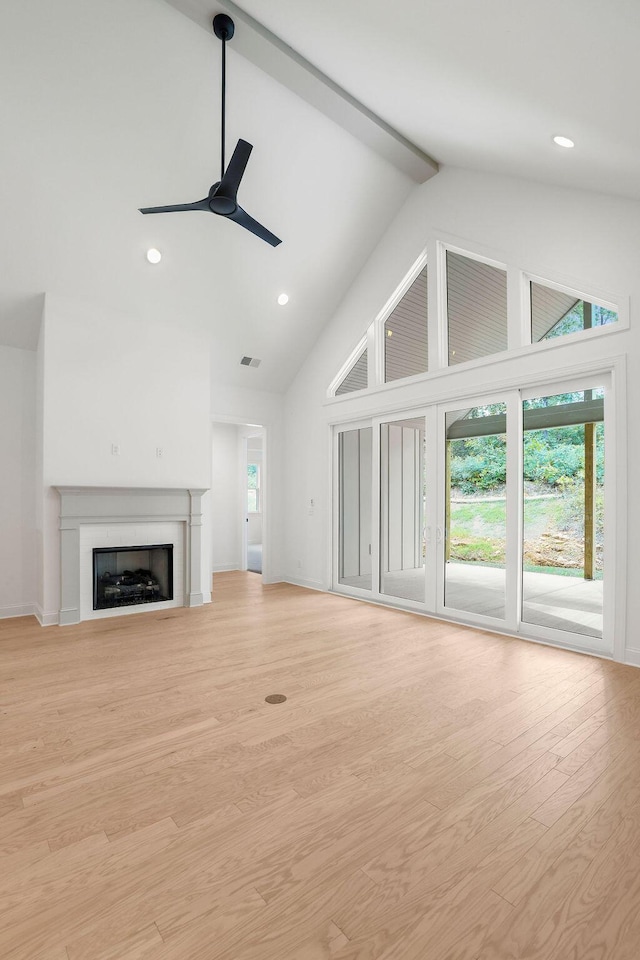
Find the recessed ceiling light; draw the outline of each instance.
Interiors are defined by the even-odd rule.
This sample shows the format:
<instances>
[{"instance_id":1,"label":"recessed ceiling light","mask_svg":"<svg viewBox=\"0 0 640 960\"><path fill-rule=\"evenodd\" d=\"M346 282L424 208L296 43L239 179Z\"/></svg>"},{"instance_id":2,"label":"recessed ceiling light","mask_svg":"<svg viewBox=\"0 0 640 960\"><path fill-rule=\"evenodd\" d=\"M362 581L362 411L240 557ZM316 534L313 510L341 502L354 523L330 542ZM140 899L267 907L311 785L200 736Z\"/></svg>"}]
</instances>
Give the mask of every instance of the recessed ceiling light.
<instances>
[{"instance_id":1,"label":"recessed ceiling light","mask_svg":"<svg viewBox=\"0 0 640 960\"><path fill-rule=\"evenodd\" d=\"M149 263L155 264L159 263L162 257L161 253L158 249L154 248L150 248L146 253L146 257Z\"/></svg>"},{"instance_id":2,"label":"recessed ceiling light","mask_svg":"<svg viewBox=\"0 0 640 960\"><path fill-rule=\"evenodd\" d=\"M285 305L289 302L289 297L286 293L282 293L278 296L277 301L279 305Z\"/></svg>"},{"instance_id":3,"label":"recessed ceiling light","mask_svg":"<svg viewBox=\"0 0 640 960\"><path fill-rule=\"evenodd\" d=\"M574 141L564 136L553 136L553 142L557 145L566 148L572 148L575 146Z\"/></svg>"}]
</instances>

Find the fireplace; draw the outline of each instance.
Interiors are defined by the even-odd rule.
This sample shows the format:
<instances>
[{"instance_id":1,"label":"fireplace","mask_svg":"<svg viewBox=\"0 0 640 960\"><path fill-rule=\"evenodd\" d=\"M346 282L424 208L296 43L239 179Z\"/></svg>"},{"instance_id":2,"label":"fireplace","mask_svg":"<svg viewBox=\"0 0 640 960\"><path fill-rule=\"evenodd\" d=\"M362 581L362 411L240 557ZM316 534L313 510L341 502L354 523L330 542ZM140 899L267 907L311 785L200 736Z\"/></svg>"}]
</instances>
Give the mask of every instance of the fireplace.
<instances>
[{"instance_id":1,"label":"fireplace","mask_svg":"<svg viewBox=\"0 0 640 960\"><path fill-rule=\"evenodd\" d=\"M193 488L91 487L59 486L60 504L60 606L59 614L45 614L40 622L67 625L86 620L182 606L194 607L210 601L202 548L202 498L206 490ZM172 557L168 558L168 547L172 547Z\"/></svg>"},{"instance_id":2,"label":"fireplace","mask_svg":"<svg viewBox=\"0 0 640 960\"><path fill-rule=\"evenodd\" d=\"M161 602L173 600L173 544L145 544L130 546L102 547L93 549L93 610L101 610L147 603Z\"/></svg>"}]
</instances>

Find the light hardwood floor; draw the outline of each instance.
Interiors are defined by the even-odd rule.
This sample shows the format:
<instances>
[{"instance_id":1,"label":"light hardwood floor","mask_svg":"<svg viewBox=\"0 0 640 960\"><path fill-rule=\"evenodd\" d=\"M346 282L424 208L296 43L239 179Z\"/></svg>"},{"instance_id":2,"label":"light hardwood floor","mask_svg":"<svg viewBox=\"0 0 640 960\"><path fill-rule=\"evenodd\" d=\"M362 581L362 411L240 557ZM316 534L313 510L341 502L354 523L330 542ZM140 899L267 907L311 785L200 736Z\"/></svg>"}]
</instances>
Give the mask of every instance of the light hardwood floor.
<instances>
[{"instance_id":1,"label":"light hardwood floor","mask_svg":"<svg viewBox=\"0 0 640 960\"><path fill-rule=\"evenodd\" d=\"M216 574L213 605L42 630L29 618L0 623L2 762L0 801L0 956L10 960L484 960L639 960L640 948L640 670L283 584L263 588L255 574ZM270 693L285 693L288 702L269 706L263 699Z\"/></svg>"}]
</instances>

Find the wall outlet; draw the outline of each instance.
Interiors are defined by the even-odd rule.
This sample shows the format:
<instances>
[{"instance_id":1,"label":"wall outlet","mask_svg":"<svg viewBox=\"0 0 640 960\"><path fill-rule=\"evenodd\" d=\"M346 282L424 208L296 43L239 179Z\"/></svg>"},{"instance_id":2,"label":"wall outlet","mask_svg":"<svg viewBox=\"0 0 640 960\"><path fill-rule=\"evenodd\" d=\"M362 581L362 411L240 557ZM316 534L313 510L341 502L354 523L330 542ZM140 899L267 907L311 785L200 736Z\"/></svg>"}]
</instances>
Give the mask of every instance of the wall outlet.
<instances>
[{"instance_id":1,"label":"wall outlet","mask_svg":"<svg viewBox=\"0 0 640 960\"><path fill-rule=\"evenodd\" d=\"M117 444L112 444L111 449L111 451L112 455L117 456L121 455L120 454L120 446Z\"/></svg>"},{"instance_id":2,"label":"wall outlet","mask_svg":"<svg viewBox=\"0 0 640 960\"><path fill-rule=\"evenodd\" d=\"M302 561L303 560L299 559L297 561L297 566L298 570L301 570L302 568Z\"/></svg>"},{"instance_id":3,"label":"wall outlet","mask_svg":"<svg viewBox=\"0 0 640 960\"><path fill-rule=\"evenodd\" d=\"M163 455L163 448L161 447L156 447L156 457L161 458Z\"/></svg>"}]
</instances>

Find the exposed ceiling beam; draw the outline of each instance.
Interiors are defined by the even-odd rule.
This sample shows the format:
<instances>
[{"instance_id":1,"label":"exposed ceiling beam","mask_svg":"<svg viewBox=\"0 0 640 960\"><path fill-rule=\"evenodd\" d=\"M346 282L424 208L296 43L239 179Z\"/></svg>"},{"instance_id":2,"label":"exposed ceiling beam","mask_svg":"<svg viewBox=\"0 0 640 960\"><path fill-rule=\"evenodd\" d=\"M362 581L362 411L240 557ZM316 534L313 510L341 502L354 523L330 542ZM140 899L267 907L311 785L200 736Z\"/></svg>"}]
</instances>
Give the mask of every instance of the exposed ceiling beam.
<instances>
[{"instance_id":1,"label":"exposed ceiling beam","mask_svg":"<svg viewBox=\"0 0 640 960\"><path fill-rule=\"evenodd\" d=\"M243 26L233 37L233 49L350 133L418 183L423 183L439 171L436 162L334 82L264 26L230 0L167 0L165 1L211 33L213 16L223 11Z\"/></svg>"}]
</instances>

